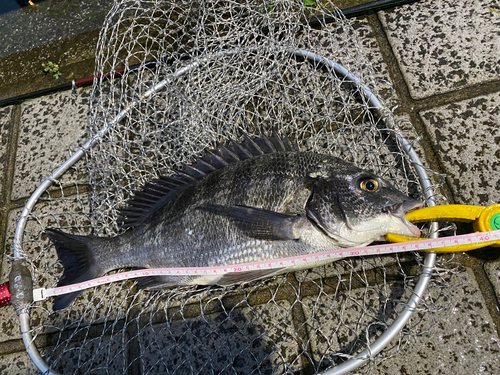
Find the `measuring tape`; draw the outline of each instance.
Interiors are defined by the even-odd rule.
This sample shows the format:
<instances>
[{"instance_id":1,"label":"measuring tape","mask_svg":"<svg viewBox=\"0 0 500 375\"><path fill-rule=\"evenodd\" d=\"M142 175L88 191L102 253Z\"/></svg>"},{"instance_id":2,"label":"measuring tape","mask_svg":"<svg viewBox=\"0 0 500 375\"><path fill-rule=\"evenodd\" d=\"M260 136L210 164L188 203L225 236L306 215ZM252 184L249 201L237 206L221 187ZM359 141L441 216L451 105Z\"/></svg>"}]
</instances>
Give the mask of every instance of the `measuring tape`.
<instances>
[{"instance_id":1,"label":"measuring tape","mask_svg":"<svg viewBox=\"0 0 500 375\"><path fill-rule=\"evenodd\" d=\"M232 273L300 266L318 262L351 257L378 255L417 251L432 251L436 249L466 245L500 241L500 230L496 230L434 239L429 239L400 243L394 243L364 247L352 248L343 248L330 251L298 256L226 266L144 269L115 274L94 279L85 282L48 289L41 288L33 290L34 301L40 301L50 297L71 293L114 282L141 277L160 276L183 276L187 275L198 276L206 276L221 275Z\"/></svg>"}]
</instances>

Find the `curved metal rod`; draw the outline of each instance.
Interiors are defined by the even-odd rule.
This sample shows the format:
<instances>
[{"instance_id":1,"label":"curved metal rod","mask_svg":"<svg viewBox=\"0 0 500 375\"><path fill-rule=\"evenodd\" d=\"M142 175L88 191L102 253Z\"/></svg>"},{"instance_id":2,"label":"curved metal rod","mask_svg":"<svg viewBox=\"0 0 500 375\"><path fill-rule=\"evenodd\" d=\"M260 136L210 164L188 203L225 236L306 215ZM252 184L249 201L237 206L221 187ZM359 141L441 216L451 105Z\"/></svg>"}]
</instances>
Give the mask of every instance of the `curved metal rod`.
<instances>
[{"instance_id":1,"label":"curved metal rod","mask_svg":"<svg viewBox=\"0 0 500 375\"><path fill-rule=\"evenodd\" d=\"M321 373L327 375L341 375L354 370L382 351L403 328L406 324L420 301L427 287L431 277L436 258L435 252L426 254L422 273L410 299L407 304L404 310L387 331L365 350L351 359L337 366ZM389 129L395 130L395 125L392 114L379 100L368 87L362 84L359 78L350 73L342 66L311 52L303 50L298 50L296 54L305 58L328 66L333 69L337 73L356 85L362 92L366 99L374 108ZM418 156L409 142L402 135L397 135L397 140L401 145L404 151L413 162L428 205L432 206L436 205L433 196L434 195L429 177L424 169ZM437 237L438 223L432 223L431 229L433 238Z\"/></svg>"},{"instance_id":2,"label":"curved metal rod","mask_svg":"<svg viewBox=\"0 0 500 375\"><path fill-rule=\"evenodd\" d=\"M16 229L13 246L15 260L22 260L24 256L22 249L25 228L29 214L43 193L48 189L70 168L83 157L85 153L95 146L108 130L125 117L127 113L141 102L168 85L173 79L181 76L196 68L201 64L223 55L234 54L242 49L234 49L220 52L211 57L202 58L180 69L153 87L136 100L132 102L98 132L83 146L46 179L37 189L27 202L19 220ZM328 370L323 374L344 374L360 366L382 350L399 332L407 322L415 309L426 289L431 276L431 270L434 265L436 254L430 253L425 256L425 262L422 274L412 296L403 312L388 330L366 350L357 356L334 368ZM389 129L395 129L392 113L385 107L368 87L362 84L360 80L341 65L321 56L305 50L285 50L296 56L317 62L329 67L334 70L336 74L344 78L358 87L368 102L379 115ZM19 314L22 336L26 349L35 365L45 374L52 375L60 375L51 369L41 356L33 341L29 319L28 307L24 307ZM420 160L407 140L398 134L397 138L404 150L413 162L429 206L435 205L430 181L425 170L421 165ZM244 50L251 52L258 48L251 47ZM437 224L433 224L433 232L437 231Z\"/></svg>"},{"instance_id":3,"label":"curved metal rod","mask_svg":"<svg viewBox=\"0 0 500 375\"><path fill-rule=\"evenodd\" d=\"M20 261L25 257L22 251L22 247L24 236L24 231L29 214L44 192L48 189L70 168L83 157L86 152L95 146L100 139L107 133L109 129L124 118L129 111L141 102L165 87L171 80L165 79L159 83L142 95L140 99L133 101L114 118L108 123L54 172L39 186L27 202L22 212L16 228L13 245L14 257L15 261ZM55 375L60 374L50 369L46 362L40 355L38 350L34 344L29 321L29 315L27 307L21 307L19 315L21 328L22 338L28 353L34 363L44 374ZM199 60L175 72L171 77L174 78L183 75L200 64L203 60Z\"/></svg>"}]
</instances>

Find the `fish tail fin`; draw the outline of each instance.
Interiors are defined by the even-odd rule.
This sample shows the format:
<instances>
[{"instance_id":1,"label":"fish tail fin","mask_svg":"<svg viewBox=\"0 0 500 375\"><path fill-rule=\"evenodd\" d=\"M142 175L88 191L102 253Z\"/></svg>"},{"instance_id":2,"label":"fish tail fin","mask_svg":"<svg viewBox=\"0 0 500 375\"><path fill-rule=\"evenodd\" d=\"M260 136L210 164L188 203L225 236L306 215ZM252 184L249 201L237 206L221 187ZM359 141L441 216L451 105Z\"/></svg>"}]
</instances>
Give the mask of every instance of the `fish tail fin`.
<instances>
[{"instance_id":1,"label":"fish tail fin","mask_svg":"<svg viewBox=\"0 0 500 375\"><path fill-rule=\"evenodd\" d=\"M58 287L86 281L101 276L102 272L97 268L92 249L92 237L81 236L69 234L55 229L46 229L45 233L55 246L58 257L64 267L64 271L62 276L58 283ZM80 291L55 297L53 301L53 310L57 311L65 308L84 291Z\"/></svg>"}]
</instances>

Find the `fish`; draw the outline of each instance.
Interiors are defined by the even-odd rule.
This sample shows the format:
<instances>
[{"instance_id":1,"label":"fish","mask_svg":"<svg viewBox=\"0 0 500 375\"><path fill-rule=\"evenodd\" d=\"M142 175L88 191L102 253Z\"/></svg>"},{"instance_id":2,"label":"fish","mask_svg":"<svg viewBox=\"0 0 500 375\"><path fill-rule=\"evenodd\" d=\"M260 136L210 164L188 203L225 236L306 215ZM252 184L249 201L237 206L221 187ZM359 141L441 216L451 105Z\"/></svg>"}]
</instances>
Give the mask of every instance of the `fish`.
<instances>
[{"instance_id":1,"label":"fish","mask_svg":"<svg viewBox=\"0 0 500 375\"><path fill-rule=\"evenodd\" d=\"M117 224L126 231L114 237L78 236L55 229L46 229L45 233L54 245L64 270L57 286L64 286L100 277L113 270L125 268L138 269L180 267L224 266L310 254L346 247L360 247L382 239L388 232L418 238L421 231L404 217L406 213L421 207L423 203L406 195L379 176L336 157L311 151L302 151L287 137L279 137L274 129L269 136L245 137L241 143L232 142L226 146L218 146L192 164L185 164L171 176L162 176L145 184L142 190L136 192L119 213ZM325 262L305 266L232 273L212 276L153 276L139 279L137 287L151 291L182 285L228 285L248 282L288 271L316 266ZM66 308L81 292L57 296L53 302L54 312Z\"/></svg>"}]
</instances>

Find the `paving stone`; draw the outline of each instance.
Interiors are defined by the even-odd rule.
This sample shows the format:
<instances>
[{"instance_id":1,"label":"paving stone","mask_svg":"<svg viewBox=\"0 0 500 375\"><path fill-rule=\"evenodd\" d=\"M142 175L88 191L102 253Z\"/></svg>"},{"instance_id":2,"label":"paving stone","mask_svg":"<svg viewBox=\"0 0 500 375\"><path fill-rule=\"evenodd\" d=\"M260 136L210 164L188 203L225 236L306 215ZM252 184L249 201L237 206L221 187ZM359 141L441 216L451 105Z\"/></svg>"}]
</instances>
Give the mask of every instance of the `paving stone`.
<instances>
[{"instance_id":1,"label":"paving stone","mask_svg":"<svg viewBox=\"0 0 500 375\"><path fill-rule=\"evenodd\" d=\"M385 361L377 365L372 374L400 374L404 375L433 374L496 374L500 365L500 347L499 336L486 307L484 298L481 293L472 271L468 269L464 272L455 276L450 280L449 285L460 284L450 290L452 304L451 309L444 309L433 314L425 314L423 325L431 329L428 334L412 337L404 347L404 351L392 360ZM435 294L435 287L431 286L426 293ZM417 316L413 321L419 320Z\"/></svg>"},{"instance_id":2,"label":"paving stone","mask_svg":"<svg viewBox=\"0 0 500 375\"><path fill-rule=\"evenodd\" d=\"M461 89L468 86L500 78L500 15L491 10L492 2L488 0L463 0L438 2L431 0L425 0L406 6L399 7L394 10L380 13L380 18L413 98L418 99Z\"/></svg>"},{"instance_id":3,"label":"paving stone","mask_svg":"<svg viewBox=\"0 0 500 375\"><path fill-rule=\"evenodd\" d=\"M415 312L408 326L415 335L393 340L382 353L386 357L397 356L383 360L381 356L375 358L373 363L364 366L372 366L370 374L474 374L483 372L493 374L500 363L500 348L498 335L487 309L472 271L468 270L454 275L441 287L431 283L424 297L426 303L430 304L431 312L423 312L419 309ZM377 322L383 315L394 311L394 305L381 303L375 291L360 289L343 296L339 292L336 298L326 295L319 298L306 298L303 302L307 319L315 313L317 322L308 325L314 359L318 362L322 360L322 366L331 364L331 360L340 362L336 351L343 353L348 349L356 348L356 354L365 349L365 331L356 336L355 331L358 325L363 326L371 322L370 331L371 342L383 332L383 324ZM400 296L405 300L407 291L403 291L400 283L393 283L390 288L391 297ZM359 311L366 308L366 313L358 319ZM351 298L355 301L363 301L363 305L349 302ZM400 304L396 310L401 310Z\"/></svg>"},{"instance_id":4,"label":"paving stone","mask_svg":"<svg viewBox=\"0 0 500 375\"><path fill-rule=\"evenodd\" d=\"M12 127L11 111L13 107L6 107L4 108L0 108L0 178L2 182L0 185L0 202L2 202L4 189L5 180L6 174L5 176L7 166L6 164L8 155L7 154L9 132Z\"/></svg>"},{"instance_id":5,"label":"paving stone","mask_svg":"<svg viewBox=\"0 0 500 375\"><path fill-rule=\"evenodd\" d=\"M44 357L51 368L57 371L61 374L74 375L89 373L98 375L103 374L126 374L128 363L128 338L126 334L113 336L102 336L91 338L86 337L87 331L85 329L76 335L61 342L59 346L40 349L40 353Z\"/></svg>"},{"instance_id":6,"label":"paving stone","mask_svg":"<svg viewBox=\"0 0 500 375\"><path fill-rule=\"evenodd\" d=\"M420 116L424 122L437 156L443 169L447 174L447 181L457 203L465 204L486 205L500 202L500 141L500 92L479 97L421 112Z\"/></svg>"},{"instance_id":7,"label":"paving stone","mask_svg":"<svg viewBox=\"0 0 500 375\"><path fill-rule=\"evenodd\" d=\"M13 186L12 199L17 199L30 196L44 179L72 154L69 150L71 145L75 145L81 140L86 141L85 132L87 125L88 102L89 90L79 90L77 94L65 93L61 95L54 95L23 103ZM69 181L74 177L74 173L67 173L63 176L62 181Z\"/></svg>"},{"instance_id":8,"label":"paving stone","mask_svg":"<svg viewBox=\"0 0 500 375\"><path fill-rule=\"evenodd\" d=\"M489 262L485 263L484 267L488 277L490 281L493 286L496 296L497 299L500 299L500 261L491 261L493 262ZM494 251L498 251L498 248L495 247L489 248Z\"/></svg>"},{"instance_id":9,"label":"paving stone","mask_svg":"<svg viewBox=\"0 0 500 375\"><path fill-rule=\"evenodd\" d=\"M18 339L22 338L20 326L19 319L12 305L2 307L0 318L0 342L3 342L11 340ZM0 373L4 373L1 370ZM5 278L1 280L6 280Z\"/></svg>"},{"instance_id":10,"label":"paving stone","mask_svg":"<svg viewBox=\"0 0 500 375\"><path fill-rule=\"evenodd\" d=\"M106 14L111 7L109 1L99 0L83 0L73 4L66 2L52 2L38 1L35 6L30 6L26 2L22 11L16 1L6 1L5 6L11 5L11 12L5 12L3 7L0 16L0 33L3 37L0 47L0 57L14 53L44 46L51 42L67 38L101 28Z\"/></svg>"},{"instance_id":11,"label":"paving stone","mask_svg":"<svg viewBox=\"0 0 500 375\"><path fill-rule=\"evenodd\" d=\"M25 352L19 352L21 353L5 354L0 357L0 373L8 375L29 375L38 374L39 372L27 353Z\"/></svg>"},{"instance_id":12,"label":"paving stone","mask_svg":"<svg viewBox=\"0 0 500 375\"><path fill-rule=\"evenodd\" d=\"M390 266L399 269L400 263L413 263L417 268L416 256L414 252L396 254L381 256L357 257L350 257L332 262L322 266L295 272L296 279L300 282L312 281L322 278L331 278L337 280L344 280L353 276L362 279L366 279L366 272L372 272L380 275L386 272L386 268Z\"/></svg>"},{"instance_id":13,"label":"paving stone","mask_svg":"<svg viewBox=\"0 0 500 375\"><path fill-rule=\"evenodd\" d=\"M389 324L394 321L394 310L401 311L403 307L400 303L393 303L398 300L407 301L411 290L405 289L402 282L393 282L382 285L363 288L350 289L350 279L346 277L347 288L327 287L321 295L302 298L303 310L305 315L306 327L310 341L311 355L314 365L315 371L322 371L332 366L342 363L345 354L357 353L365 349L365 329L371 324L369 329L371 338L380 336L385 323ZM359 279L355 274L354 279Z\"/></svg>"},{"instance_id":14,"label":"paving stone","mask_svg":"<svg viewBox=\"0 0 500 375\"><path fill-rule=\"evenodd\" d=\"M57 276L62 270L61 266L56 266L57 256L53 247L49 248L49 241L42 231L46 228L56 227L69 228L82 228L81 234L86 234L89 230L89 226L88 215L84 214L88 211L85 195L80 197L69 197L62 199L55 199L37 203L33 212L34 215L29 217L25 230L23 248L23 252L41 272L48 271L45 275L33 275L35 282L39 282L45 286L54 285L57 281ZM9 213L8 218L5 246L4 261L2 265L2 279L7 279L10 271L10 259L13 255L12 245L17 223L23 209L14 209ZM82 214L75 213L84 210Z\"/></svg>"},{"instance_id":15,"label":"paving stone","mask_svg":"<svg viewBox=\"0 0 500 375\"><path fill-rule=\"evenodd\" d=\"M192 373L248 374L260 367L259 373L283 373L288 371L283 362L291 364L290 368L292 372L300 369L300 361L296 358L299 348L295 338L290 312L291 306L286 300L259 306L239 308L217 314L208 314L199 318L178 320L180 314L166 324L148 325L139 338L143 356L141 363L143 373L154 374L174 373L179 374ZM277 347L275 341L283 343Z\"/></svg>"},{"instance_id":16,"label":"paving stone","mask_svg":"<svg viewBox=\"0 0 500 375\"><path fill-rule=\"evenodd\" d=\"M36 287L40 287L40 282L44 287L55 286L57 282L57 276L62 270L61 266L57 265L57 256L53 248L47 250L48 242L47 238L42 239L41 235L42 227L37 220L29 220L25 232L23 251L29 257L40 272L32 275L36 283ZM22 209L15 209L10 212L8 216L7 229L2 265L1 280L8 280L11 267L11 261L13 254L12 245L17 222L21 214ZM35 209L41 218L41 223L50 226L55 224L56 217L61 223L68 225L75 225L74 218L66 214L52 216L47 214L51 208L54 213L67 211L70 200L66 202L60 201L56 201L40 206ZM12 306L7 306L0 316L0 325L3 329L0 332L0 342L21 338L19 320ZM51 302L47 300L38 303L39 309L36 308L32 310L32 323L36 326L42 323L48 313L43 309L51 309ZM78 222L84 225L81 218Z\"/></svg>"},{"instance_id":17,"label":"paving stone","mask_svg":"<svg viewBox=\"0 0 500 375\"><path fill-rule=\"evenodd\" d=\"M83 345L84 337L80 332L80 335L73 337L71 341L64 342L56 348L52 347L39 348L40 354L53 369L64 375L71 374L83 374L90 366L92 369L91 374L122 374L126 373L127 361L128 355L127 348L127 337L122 341L116 337L111 339L107 336L87 339ZM36 366L26 352L18 352L20 353L7 354L0 356L0 374L11 375L31 375L40 373Z\"/></svg>"},{"instance_id":18,"label":"paving stone","mask_svg":"<svg viewBox=\"0 0 500 375\"><path fill-rule=\"evenodd\" d=\"M67 231L71 228L82 228L81 234L86 234L90 231L88 217L84 214L76 214L80 211L88 212L86 195L70 198L49 200L37 204L34 211L36 216L29 220L26 227L23 248L24 253L32 262L36 270L32 275L35 288L43 287L47 288L56 286L63 269L58 260L54 247L50 245L49 240L41 233L44 228L51 227L63 227ZM114 283L98 288L99 292L87 291L82 295L66 310L52 314L52 299L36 302L30 312L32 328L44 327L45 332L52 332L57 327L70 331L75 326L91 322L96 324L106 320L119 319L124 313L133 297L132 281L121 283ZM11 264L12 246L14 234L21 209L17 209L10 212L8 218L7 236L5 243L5 254L3 255L1 280L8 280ZM18 319L11 305L0 316L0 341L6 341L21 337Z\"/></svg>"},{"instance_id":19,"label":"paving stone","mask_svg":"<svg viewBox=\"0 0 500 375\"><path fill-rule=\"evenodd\" d=\"M387 106L391 107L397 104L399 99L397 96L390 83L390 77L387 65L384 60L379 46L375 38L374 32L367 19L363 18L355 18L349 21L354 30L355 40L359 43L362 50L366 55L367 59L374 69L374 74L373 78L376 86L379 98L383 100ZM332 24L328 27L333 29Z\"/></svg>"}]
</instances>

